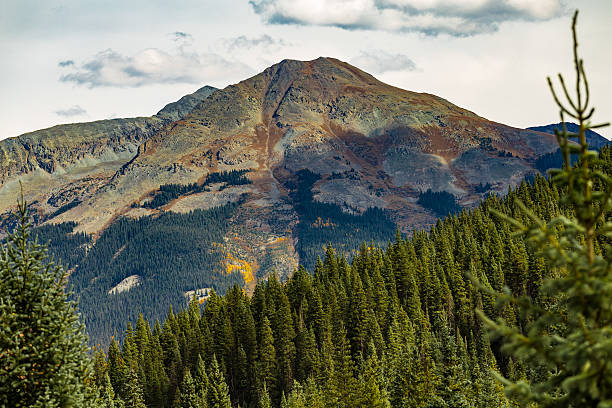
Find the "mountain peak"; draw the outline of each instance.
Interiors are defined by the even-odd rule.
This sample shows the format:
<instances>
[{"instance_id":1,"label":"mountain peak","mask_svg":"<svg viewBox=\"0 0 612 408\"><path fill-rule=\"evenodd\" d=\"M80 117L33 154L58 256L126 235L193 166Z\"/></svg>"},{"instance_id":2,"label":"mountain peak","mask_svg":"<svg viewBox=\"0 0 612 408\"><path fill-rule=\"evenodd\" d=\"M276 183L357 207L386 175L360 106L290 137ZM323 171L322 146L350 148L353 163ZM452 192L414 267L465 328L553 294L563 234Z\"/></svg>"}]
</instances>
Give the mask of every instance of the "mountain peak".
<instances>
[{"instance_id":1,"label":"mountain peak","mask_svg":"<svg viewBox=\"0 0 612 408\"><path fill-rule=\"evenodd\" d=\"M432 223L432 215L415 203L421 191L449 191L467 205L480 199L479 185L490 185L492 191L502 193L532 171L535 158L556 148L554 137L493 123L434 95L412 92L385 84L364 71L335 58L320 57L309 61L284 60L237 84L221 89L206 86L164 107L152 118L83 124L49 130L35 139L23 137L0 145L10 158L1 168L0 180L8 181L28 172L39 184L27 198L43 203L40 213L53 213L55 203L68 204L50 197L75 186L63 184L68 177L52 178L58 172L72 172L78 180L86 174L100 178L99 187L86 186L91 179L79 181L79 193L65 192L67 198L77 193L79 202L88 202L66 212L65 218L79 222L79 230L97 233L116 217L127 213L142 214L151 211L129 210L142 196L164 184L186 184L199 182L210 173L237 170L250 170L250 177L258 181L248 190L263 203L276 205L288 199L288 187L299 170L307 169L323 178L312 188L316 199L345 206L349 211L360 212L370 207L380 207L393 212L403 230ZM0 205L12 202L8 189L4 195L0 191ZM86 139L81 136L89 126L91 130ZM43 178L51 176L52 186ZM67 133L61 138L53 135Z\"/></svg>"},{"instance_id":2,"label":"mountain peak","mask_svg":"<svg viewBox=\"0 0 612 408\"><path fill-rule=\"evenodd\" d=\"M200 88L191 94L184 96L177 101L168 104L161 109L156 115L164 119L175 121L181 119L191 112L196 106L217 90L217 88L207 85Z\"/></svg>"},{"instance_id":3,"label":"mountain peak","mask_svg":"<svg viewBox=\"0 0 612 408\"><path fill-rule=\"evenodd\" d=\"M375 84L373 83L383 84L371 75L347 63L335 58L322 56L312 60L305 61L285 59L280 62L269 67L266 71L300 74L317 78L326 78L334 80L342 80L354 83L358 83Z\"/></svg>"},{"instance_id":4,"label":"mountain peak","mask_svg":"<svg viewBox=\"0 0 612 408\"><path fill-rule=\"evenodd\" d=\"M223 89L204 87L164 107L158 114L148 118L120 119L55 127L0 142L0 223L6 219L23 182L23 192L38 223L76 222L76 231L91 233L102 243L125 225L134 225L135 233L127 241L143 242L156 235L157 247L137 246L149 252L134 253L118 242L105 266L128 254L139 259L154 259L162 267L183 259L170 259L164 249L167 232L186 246L197 270L188 272L189 280L211 271L198 287L192 281L172 282L172 295L181 300L188 289L213 287L227 280L229 271L241 270L247 290L252 290L257 280L274 270L286 277L301 263L314 263L313 254L336 237L350 237L353 243L342 249L351 252L375 230L380 243L391 239L396 225L405 232L433 225L440 213L419 199L428 192L445 192L456 206L471 207L489 193L503 194L536 170L536 158L557 148L554 136L491 122L436 96L404 90L380 82L372 76L340 60L324 57L309 61L283 60L257 75ZM97 294L96 305L118 305L109 291L125 279L137 275L143 279L133 292L168 284L167 276L145 268L114 275L83 267L72 274ZM209 231L196 221L210 208L216 229ZM203 230L209 243L202 245ZM152 229L139 229L146 224Z\"/></svg>"}]
</instances>

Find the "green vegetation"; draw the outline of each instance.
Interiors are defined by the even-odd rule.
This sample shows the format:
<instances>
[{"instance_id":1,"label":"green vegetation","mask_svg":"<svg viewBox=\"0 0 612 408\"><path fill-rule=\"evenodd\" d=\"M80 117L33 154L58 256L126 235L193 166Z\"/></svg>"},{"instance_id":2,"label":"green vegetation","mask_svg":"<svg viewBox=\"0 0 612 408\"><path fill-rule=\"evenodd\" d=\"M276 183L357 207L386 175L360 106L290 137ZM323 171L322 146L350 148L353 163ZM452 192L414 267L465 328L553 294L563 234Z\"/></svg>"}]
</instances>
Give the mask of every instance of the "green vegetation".
<instances>
[{"instance_id":1,"label":"green vegetation","mask_svg":"<svg viewBox=\"0 0 612 408\"><path fill-rule=\"evenodd\" d=\"M228 221L240 203L234 203L204 211L198 210L187 214L165 213L158 217L145 217L138 219L121 218L107 228L94 244L89 236L81 233L73 233L74 223L42 226L34 229L40 242L48 242L49 248L66 267L71 270L70 281L79 297L80 307L90 337L96 342L107 343L113 335L122 334L125 320L134 322L140 311L149 319L161 319L170 305L179 308L187 304L183 292L198 288L211 287L223 292L236 283L242 284L242 277L239 273L223 274L221 248L216 248L214 243L221 243L228 227ZM141 280L139 286L133 288L127 293L109 294L108 291L124 279L137 274Z\"/></svg>"},{"instance_id":2,"label":"green vegetation","mask_svg":"<svg viewBox=\"0 0 612 408\"><path fill-rule=\"evenodd\" d=\"M209 191L207 186L216 183L225 183L220 188L221 190L231 185L238 185L251 184L251 182L245 175L249 170L233 170L228 171L209 173L203 184L194 183L185 185L177 184L162 184L151 200L143 204L142 207L149 208L158 208L169 203L173 200L182 196L198 193L205 191ZM138 207L137 202L132 207Z\"/></svg>"},{"instance_id":3,"label":"green vegetation","mask_svg":"<svg viewBox=\"0 0 612 408\"><path fill-rule=\"evenodd\" d=\"M426 192L422 192L419 196L417 203L424 207L433 211L437 215L441 217L457 213L461 211L461 206L458 204L454 195L445 191L433 192L430 188ZM481 187L486 189L486 186Z\"/></svg>"},{"instance_id":4,"label":"green vegetation","mask_svg":"<svg viewBox=\"0 0 612 408\"><path fill-rule=\"evenodd\" d=\"M564 117L569 116L578 121L578 133L568 133L564 125L561 131L556 132L563 156L563 168L550 173L553 185L563 192L560 198L561 205L572 210L567 215L559 215L551 219L543 218L526 203L517 201L520 212L512 216L500 214L534 249L541 262L551 268L543 274L541 285L532 296L519 296L515 293L505 293L499 296L499 304L517 305L526 324L522 329L502 318L494 321L483 312L481 316L503 343L502 350L530 369L533 375L504 379L507 394L525 405L535 403L541 407L612 407L612 259L610 211L612 207L612 181L610 171L610 150L604 147L600 156L594 151L589 151L586 130L607 125L594 126L589 122L595 110L589 106L589 89L582 62L577 53L576 12L573 19L574 61L576 73L576 96L571 98L561 74L559 80L567 102L561 102L549 78L549 84L555 100L560 110L561 122L565 123ZM573 166L569 156L574 152L580 161ZM569 137L578 137L579 146L569 144Z\"/></svg>"},{"instance_id":5,"label":"green vegetation","mask_svg":"<svg viewBox=\"0 0 612 408\"><path fill-rule=\"evenodd\" d=\"M566 130L557 134L565 164L548 179L539 175L511 190L504 199L490 195L477 208L445 217L428 232L422 231L405 240L400 234L384 248L363 244L350 262L328 245L323 262L318 258L311 273L302 267L283 285L273 273L266 282L259 281L251 298L236 283L222 297L213 292L202 310L196 299L176 315L171 307L165 321L152 324L140 314L134 328L128 320L122 345L113 338L106 353L96 349L91 377L82 326L78 324L73 303L65 301L63 270L46 262L44 249L31 242L25 204L20 204L21 224L0 253L0 370L1 404L8 406L88 406L88 382L100 389L99 403L105 407L267 407L294 408L402 407L427 408L555 407L612 407L612 221L612 147L603 147L600 154L588 150L585 134L593 110L588 108L588 88L575 39L576 14L573 19L578 98L572 100L560 79L571 108L564 107L553 92L563 114L577 118L579 146L569 144ZM100 268L77 268L72 278L94 299L127 274L138 272L160 293L198 279L199 274L183 275L210 252L237 204L208 211L121 220L102 235L84 260ZM310 192L319 175L304 170L292 188L302 221L318 210ZM163 249L144 258L143 248ZM575 166L569 161L572 152L580 157ZM156 302L156 292L148 290L149 302ZM134 304L122 303L130 313ZM75 226L63 225L65 234ZM120 315L108 313L106 321Z\"/></svg>"},{"instance_id":6,"label":"green vegetation","mask_svg":"<svg viewBox=\"0 0 612 408\"><path fill-rule=\"evenodd\" d=\"M290 185L296 210L299 216L299 223L297 227L298 244L297 249L300 259L300 263L308 269L312 269L321 253L328 243L333 243L337 249L350 255L364 242L372 242L377 245L384 245L392 238L397 226L388 217L384 210L377 208L371 208L360 214L351 214L344 211L338 205L313 201L311 187L320 179L319 175L306 169L297 172L295 184Z\"/></svg>"},{"instance_id":7,"label":"green vegetation","mask_svg":"<svg viewBox=\"0 0 612 408\"><path fill-rule=\"evenodd\" d=\"M230 171L216 172L208 174L207 178L204 184L207 185L215 183L226 183L226 186L233 185L238 185L251 184L251 181L244 175L250 170L232 170Z\"/></svg>"},{"instance_id":8,"label":"green vegetation","mask_svg":"<svg viewBox=\"0 0 612 408\"><path fill-rule=\"evenodd\" d=\"M66 212L82 203L81 202L80 200L75 199L71 202L60 207L46 218L50 219L55 217L61 214Z\"/></svg>"},{"instance_id":9,"label":"green vegetation","mask_svg":"<svg viewBox=\"0 0 612 408\"><path fill-rule=\"evenodd\" d=\"M37 237L38 241L46 245L49 252L53 254L55 262L61 265L68 266L68 269L79 264L86 256L87 252L86 248L92 241L90 236L84 233L76 233L73 231L77 224L72 222L57 224L49 224L37 227L33 229L32 235Z\"/></svg>"},{"instance_id":10,"label":"green vegetation","mask_svg":"<svg viewBox=\"0 0 612 408\"><path fill-rule=\"evenodd\" d=\"M64 291L67 275L62 267L49 262L46 248L31 238L32 231L26 204L22 200L18 206L18 226L3 243L0 253L0 406L20 408L42 407L92 407L95 395L93 387L88 386L87 382L91 372L91 368L84 326L80 323L75 303L67 300L70 293Z\"/></svg>"},{"instance_id":11,"label":"green vegetation","mask_svg":"<svg viewBox=\"0 0 612 408\"><path fill-rule=\"evenodd\" d=\"M557 149L556 151L545 154L541 156L536 159L535 165L538 170L544 174L550 169L559 169L563 167L564 161L563 155L561 149ZM571 155L570 157L572 166L578 161L577 155Z\"/></svg>"},{"instance_id":12,"label":"green vegetation","mask_svg":"<svg viewBox=\"0 0 612 408\"><path fill-rule=\"evenodd\" d=\"M503 319L522 333L532 324L522 312L520 304L509 304L497 309L493 290L500 291L505 287L515 297L530 297L537 302L551 302L540 290L542 283L554 270L528 242L527 238L515 235L510 225L500 222L493 212L505 214L525 222L529 219L516 203L518 199L545 221L572 212L571 207L559 201L560 189L544 177L536 176L532 184L523 183L503 200L491 195L476 210L462 212L437 223L429 233L417 231L411 239L398 238L385 249L362 247L351 263L328 247L324 260L316 263L312 274L301 268L283 285L274 275L266 282L259 282L252 297L247 297L237 285L224 296L212 295L201 314L196 303L178 314L170 313L164 322L151 328L145 320L139 321L135 330L129 329L121 352L118 345L111 345L108 354L108 367L132 366L135 373L140 371L146 406L170 406L189 386L188 371L195 383L199 358L203 360L209 382L216 361L232 402L241 406L344 407L364 406L397 407L510 407L501 385L490 373L491 368L514 380L536 378L542 373L502 350L502 340L490 340L487 329L474 311L479 308L491 320ZM116 394L123 399L124 367L109 373ZM607 148L602 154L604 172L612 168L612 156ZM302 179L305 185L312 185L317 176L305 172ZM596 247L598 254L608 238L599 236ZM308 190L296 188L295 193L308 196ZM96 377L103 378L106 373L103 369Z\"/></svg>"}]
</instances>

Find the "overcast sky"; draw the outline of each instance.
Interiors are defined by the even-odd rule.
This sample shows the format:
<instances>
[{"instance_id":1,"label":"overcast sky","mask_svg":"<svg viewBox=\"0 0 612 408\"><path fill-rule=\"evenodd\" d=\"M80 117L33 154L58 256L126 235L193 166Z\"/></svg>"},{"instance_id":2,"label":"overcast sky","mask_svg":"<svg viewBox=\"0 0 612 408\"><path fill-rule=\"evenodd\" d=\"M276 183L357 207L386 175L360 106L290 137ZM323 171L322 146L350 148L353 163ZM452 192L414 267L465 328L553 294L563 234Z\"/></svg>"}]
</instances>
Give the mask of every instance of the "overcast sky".
<instances>
[{"instance_id":1,"label":"overcast sky","mask_svg":"<svg viewBox=\"0 0 612 408\"><path fill-rule=\"evenodd\" d=\"M0 139L62 123L79 122L118 117L149 116L170 102L205 85L224 87L248 77L285 58L309 60L322 56L334 57L358 66L385 82L409 90L435 94L491 120L518 127L524 127L558 122L558 115L547 88L544 77L561 71L572 79L570 28L571 12L580 8L579 36L596 111L595 121L612 121L612 0L183 0L0 0ZM612 131L608 127L600 132L611 139Z\"/></svg>"}]
</instances>

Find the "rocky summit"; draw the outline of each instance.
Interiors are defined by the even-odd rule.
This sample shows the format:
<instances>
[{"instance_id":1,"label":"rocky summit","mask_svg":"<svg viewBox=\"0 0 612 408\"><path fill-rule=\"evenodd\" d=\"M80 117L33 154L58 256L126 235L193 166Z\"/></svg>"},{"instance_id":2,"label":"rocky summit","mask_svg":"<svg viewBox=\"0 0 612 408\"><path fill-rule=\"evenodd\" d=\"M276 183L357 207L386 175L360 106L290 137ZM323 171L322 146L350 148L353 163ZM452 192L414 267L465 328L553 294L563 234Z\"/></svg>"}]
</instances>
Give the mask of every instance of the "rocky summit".
<instances>
[{"instance_id":1,"label":"rocky summit","mask_svg":"<svg viewBox=\"0 0 612 408\"><path fill-rule=\"evenodd\" d=\"M391 238L396 225L405 233L432 225L440 215L422 201L423 194L441 192L468 209L489 193L505 194L509 187L536 173L536 158L557 149L555 138L549 134L515 128L490 121L434 95L395 88L346 63L332 58L319 58L312 61L285 60L244 81L219 90L207 86L171 104L152 117L110 120L57 126L0 141L0 208L4 221L17 199L20 181L37 223L43 225L73 222L75 232L86 233L90 240L85 246L92 249L108 228L118 223L145 218L149 220L234 205L219 239L213 239L205 251L217 251L220 257L206 268L208 274L240 273L244 287L251 290L256 280L275 270L281 277L291 274L300 263L314 265L313 254L324 250L327 231L340 231L353 237L373 219L379 228L388 219L390 227L380 231L381 242ZM147 271L119 267L99 290L100 296L125 296L147 285ZM175 287L176 293L216 286L202 281L196 287ZM129 277L135 288L120 292L112 289ZM70 266L77 277L81 263L77 259ZM121 247L113 254L113 263L120 254ZM90 284L98 278L87 274ZM346 247L346 253L359 249Z\"/></svg>"}]
</instances>

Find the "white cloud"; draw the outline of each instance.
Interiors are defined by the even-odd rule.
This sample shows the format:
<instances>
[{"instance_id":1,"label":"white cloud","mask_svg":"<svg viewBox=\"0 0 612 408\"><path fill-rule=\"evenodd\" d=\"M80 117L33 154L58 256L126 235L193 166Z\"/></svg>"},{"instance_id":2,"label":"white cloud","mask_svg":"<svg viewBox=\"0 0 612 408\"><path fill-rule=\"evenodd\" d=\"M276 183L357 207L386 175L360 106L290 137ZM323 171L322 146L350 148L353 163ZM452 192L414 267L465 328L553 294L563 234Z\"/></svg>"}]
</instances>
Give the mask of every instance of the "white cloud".
<instances>
[{"instance_id":1,"label":"white cloud","mask_svg":"<svg viewBox=\"0 0 612 408\"><path fill-rule=\"evenodd\" d=\"M347 29L365 29L395 31L413 31L431 35L444 33L455 36L465 36L496 31L500 23L513 20L536 21L548 20L560 15L563 11L562 0L250 0L251 7L268 23L328 26L334 26Z\"/></svg>"},{"instance_id":2,"label":"white cloud","mask_svg":"<svg viewBox=\"0 0 612 408\"><path fill-rule=\"evenodd\" d=\"M87 114L87 111L80 106L78 105L73 105L73 106L66 109L60 109L55 111L55 114L59 116L66 117L83 116Z\"/></svg>"},{"instance_id":3,"label":"white cloud","mask_svg":"<svg viewBox=\"0 0 612 408\"><path fill-rule=\"evenodd\" d=\"M412 71L416 69L416 64L407 56L403 54L392 54L382 50L372 50L368 51L363 51L357 56L351 59L350 63L368 72L375 73L383 73L393 71Z\"/></svg>"},{"instance_id":4,"label":"white cloud","mask_svg":"<svg viewBox=\"0 0 612 408\"><path fill-rule=\"evenodd\" d=\"M132 56L125 56L111 49L100 52L88 61L82 64L72 72L61 76L60 81L69 82L90 87L136 87L153 84L165 84L180 83L201 84L222 79L228 77L242 76L252 73L252 69L242 63L229 61L219 55L212 53L201 53L187 52L181 47L174 53L169 53L157 48L150 48L143 50Z\"/></svg>"}]
</instances>

